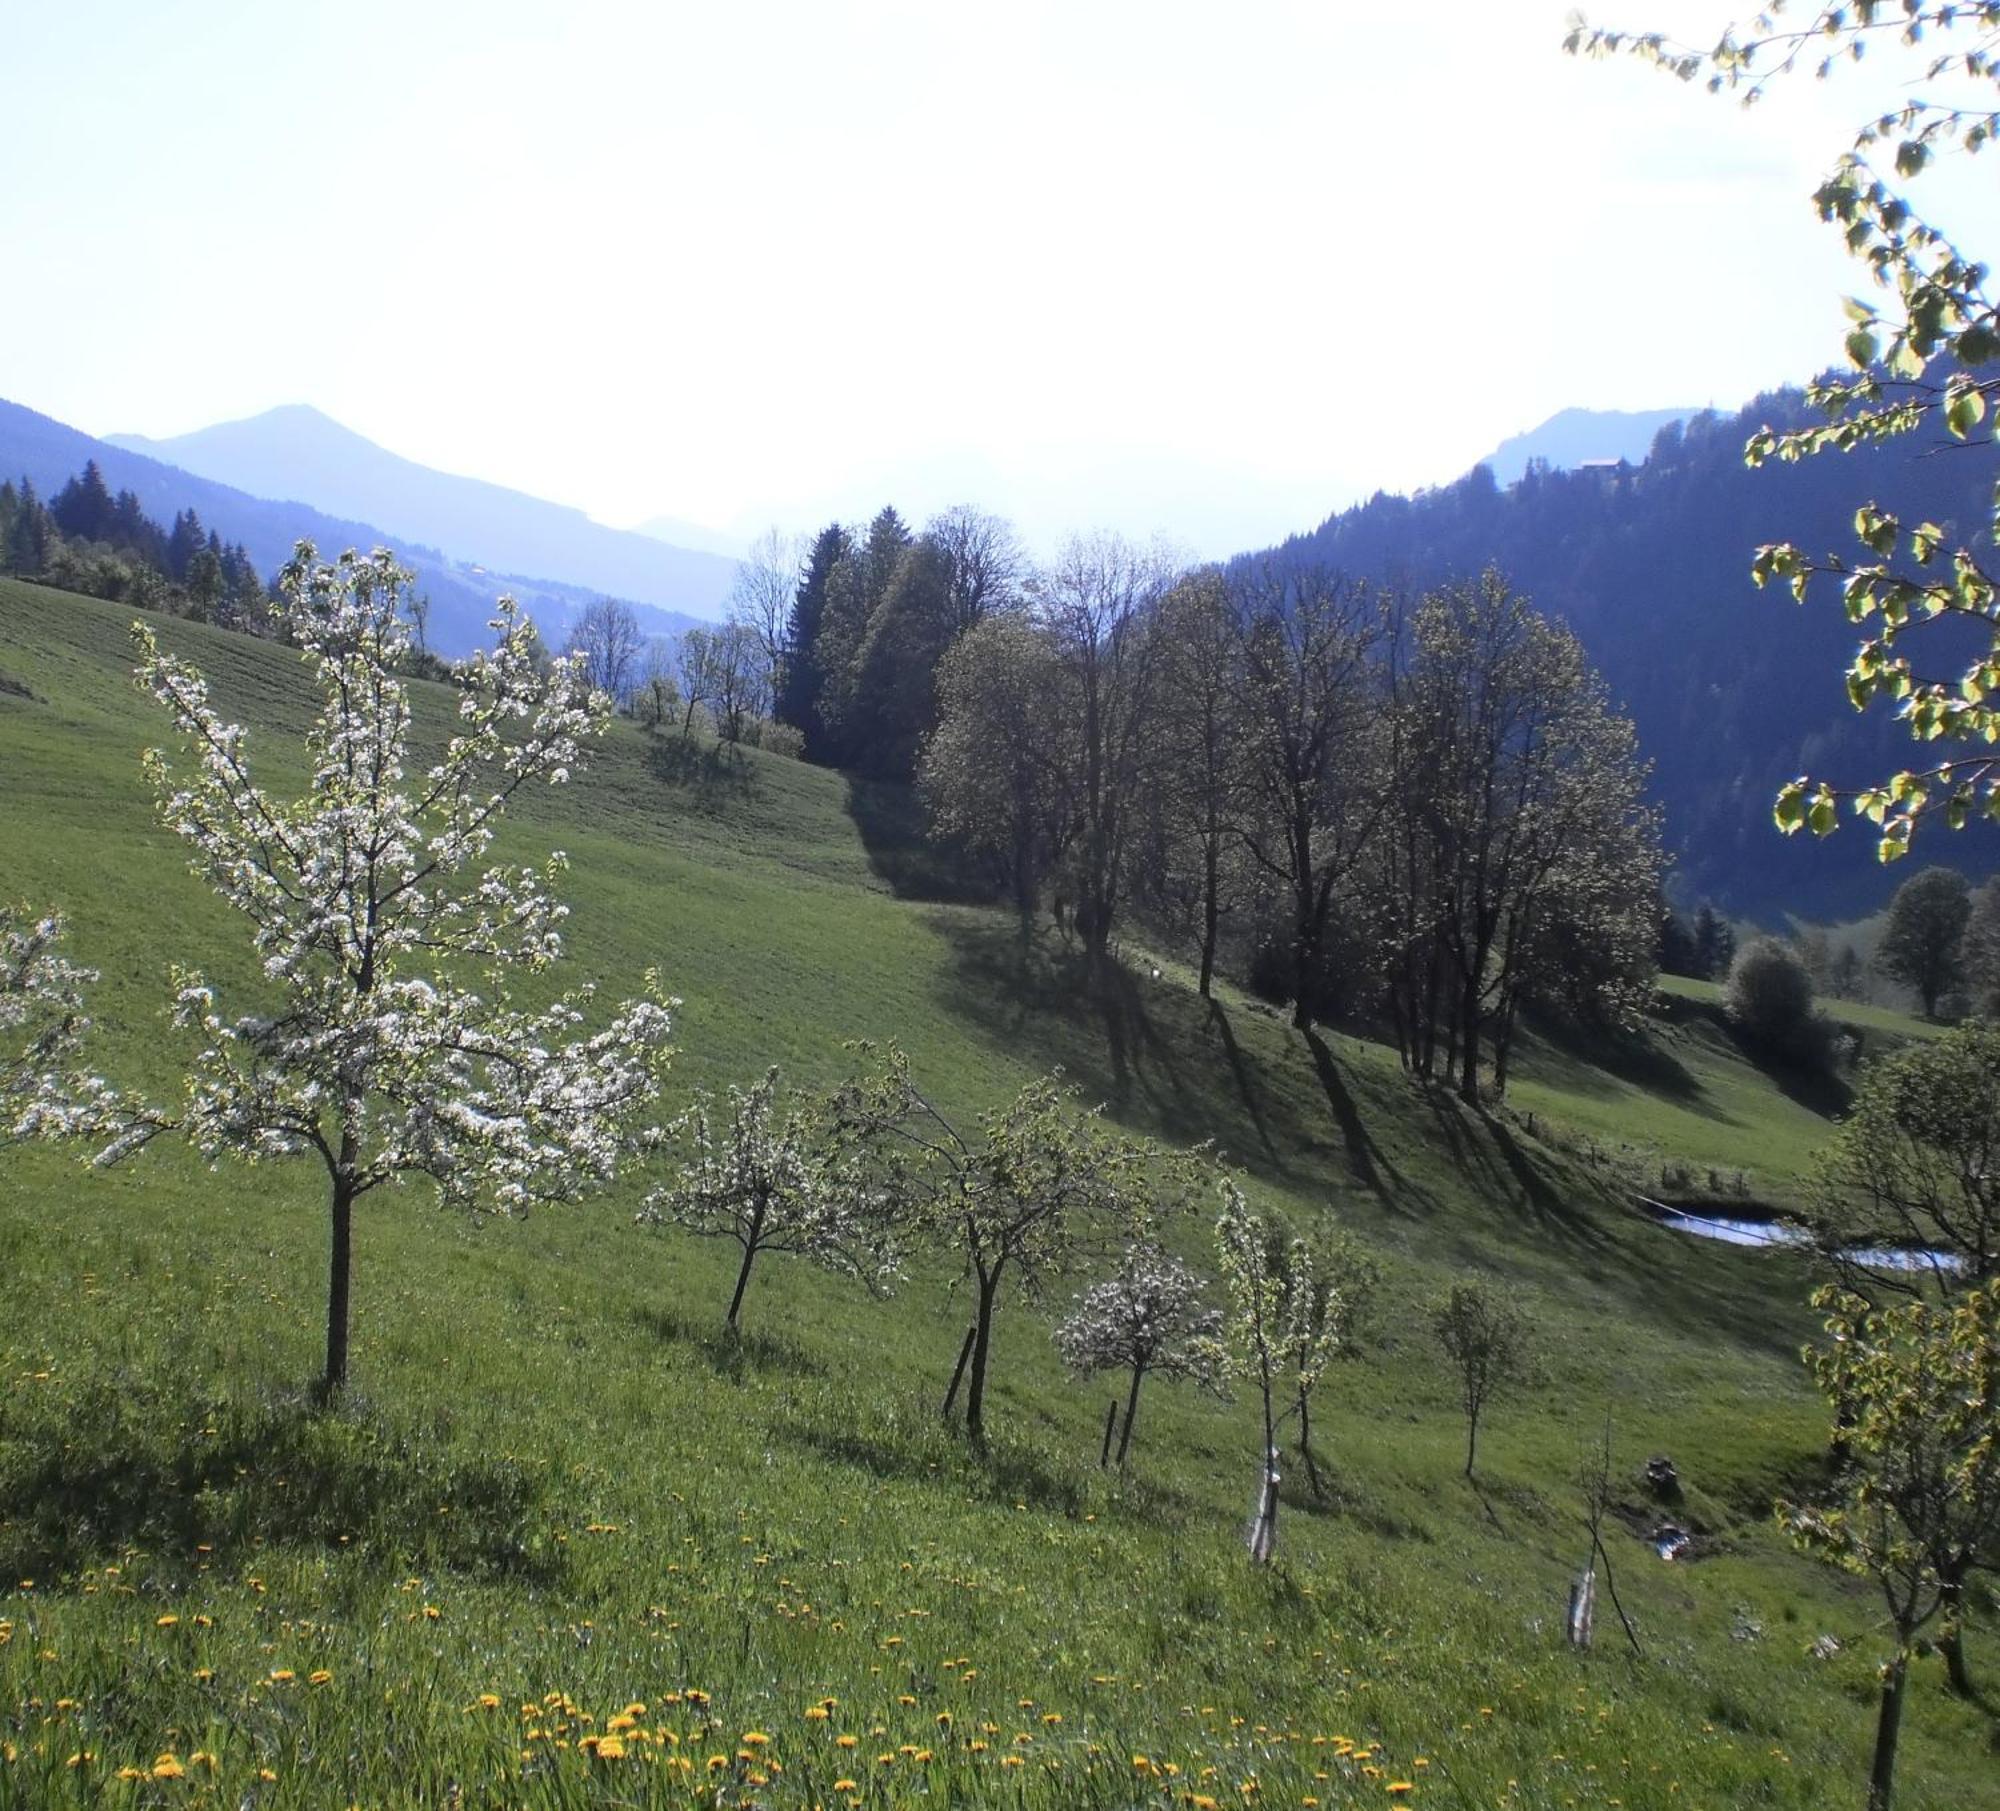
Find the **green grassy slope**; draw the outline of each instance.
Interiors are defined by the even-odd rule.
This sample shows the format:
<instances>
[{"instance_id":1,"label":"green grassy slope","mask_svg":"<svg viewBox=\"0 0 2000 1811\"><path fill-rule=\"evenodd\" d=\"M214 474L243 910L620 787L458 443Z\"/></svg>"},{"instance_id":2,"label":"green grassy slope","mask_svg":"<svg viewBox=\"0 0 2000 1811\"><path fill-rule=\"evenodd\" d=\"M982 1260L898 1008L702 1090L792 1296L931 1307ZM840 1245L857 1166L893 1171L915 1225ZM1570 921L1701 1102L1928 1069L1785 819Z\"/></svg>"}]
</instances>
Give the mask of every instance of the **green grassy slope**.
<instances>
[{"instance_id":1,"label":"green grassy slope","mask_svg":"<svg viewBox=\"0 0 2000 1811\"><path fill-rule=\"evenodd\" d=\"M1789 1256L1711 1248L1649 1226L1575 1149L1583 1138L1749 1169L1781 1197L1827 1122L1742 1060L1708 1017L1671 1020L1609 1067L1545 1044L1525 1057L1518 1119L1492 1122L1406 1085L1390 1052L1341 1035L1306 1040L1234 995L1212 1010L1171 978L1086 1005L1058 948L1024 946L1000 914L932 899L896 799L751 750L732 760L617 726L582 781L521 811L505 853L570 852L573 970L621 991L653 964L682 996L673 1101L781 1062L805 1079L835 1072L842 1038L896 1036L946 1107L969 1113L1057 1061L1129 1126L1181 1142L1212 1137L1298 1223L1335 1215L1380 1251L1386 1298L1367 1357L1339 1372L1315 1416L1330 1500L1288 1484L1278 1567L1253 1573L1237 1541L1255 1478L1251 1410L1148 1387L1127 1482L1093 1463L1108 1388L1063 1377L1038 1314L1016 1306L999 1329L989 1458L968 1458L933 1418L964 1315L944 1273L920 1276L889 1305L776 1259L753 1282L742 1348L715 1339L730 1268L722 1250L632 1226L642 1176L588 1208L472 1224L406 1188L364 1202L357 1246L356 1402L329 1418L299 1408L319 1342L325 1211L305 1169L215 1170L162 1150L106 1175L44 1150L0 1162L0 1806L87 1803L847 1803L1371 1803L1568 1805L1819 1804L1857 1794L1875 1652L1872 1602L1786 1552L1767 1524L1773 1492L1808 1468L1824 1429L1796 1362L1806 1276ZM0 580L0 708L0 892L68 910L78 957L100 967L101 1065L122 1081L172 1085L160 1007L170 960L245 986L248 945L153 823L136 756L160 725L127 681L126 612ZM1607 1603L1596 1653L1564 1651L1557 1626L1578 1553L1571 1473L1609 1407L1623 1476L1652 1450L1677 1458L1708 1558L1671 1568L1620 1532L1617 1582L1646 1647L1628 1658ZM1463 1428L1420 1325L1422 1303L1467 1268L1510 1278L1542 1322L1542 1376L1483 1435L1479 1486L1460 1478ZM311 700L285 651L167 623L210 673L219 705L251 722L260 773L289 784ZM1911 1805L1993 1802L1986 1725L1923 1672L1904 1755ZM622 1756L579 1747L635 1702ZM437 734L448 701L427 692L421 721Z\"/></svg>"}]
</instances>

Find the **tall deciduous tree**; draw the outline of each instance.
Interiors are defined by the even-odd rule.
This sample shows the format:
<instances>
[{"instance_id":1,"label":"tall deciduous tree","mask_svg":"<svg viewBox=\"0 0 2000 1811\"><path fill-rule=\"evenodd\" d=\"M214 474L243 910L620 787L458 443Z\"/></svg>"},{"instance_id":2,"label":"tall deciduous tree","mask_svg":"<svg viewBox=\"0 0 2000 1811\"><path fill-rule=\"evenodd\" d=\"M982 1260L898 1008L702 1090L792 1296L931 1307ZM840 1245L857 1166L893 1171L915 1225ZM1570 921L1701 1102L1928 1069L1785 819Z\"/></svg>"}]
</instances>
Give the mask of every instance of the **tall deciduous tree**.
<instances>
[{"instance_id":1,"label":"tall deciduous tree","mask_svg":"<svg viewBox=\"0 0 2000 1811\"><path fill-rule=\"evenodd\" d=\"M1158 697L1159 639L1151 633L1150 614L1173 577L1165 554L1140 548L1116 536L1103 534L1070 540L1036 581L1033 612L1054 650L1068 695L1061 716L1067 739L1064 757L1076 825L1064 871L1074 921L1093 972L1103 967L1127 888L1130 845L1146 775Z\"/></svg>"},{"instance_id":2,"label":"tall deciduous tree","mask_svg":"<svg viewBox=\"0 0 2000 1811\"><path fill-rule=\"evenodd\" d=\"M1933 865L1903 883L1892 898L1883 935L1875 956L1875 966L1881 973L1912 988L1918 994L1925 1016L1934 1018L1939 998L1958 975L1961 941L1971 915L1970 888L1962 873L1948 867Z\"/></svg>"},{"instance_id":3,"label":"tall deciduous tree","mask_svg":"<svg viewBox=\"0 0 2000 1811\"><path fill-rule=\"evenodd\" d=\"M1067 755L1075 739L1066 715L1072 701L1053 646L1044 632L1018 613L987 618L958 639L940 665L937 682L940 715L919 762L920 788L935 828L989 864L1015 904L1024 934L1034 922L1048 873L1065 857L1075 826L1073 774Z\"/></svg>"},{"instance_id":4,"label":"tall deciduous tree","mask_svg":"<svg viewBox=\"0 0 2000 1811\"><path fill-rule=\"evenodd\" d=\"M513 1006L499 985L505 970L543 971L562 955L559 854L539 869L486 864L500 816L524 787L565 783L604 722L597 696L574 659L538 671L516 605L500 600L495 645L467 666L457 729L434 764L409 781L410 705L400 674L409 636L401 606L411 578L384 552L322 564L304 543L282 579L287 625L325 697L306 744L312 779L297 800L279 800L252 782L245 731L216 714L200 673L135 624L139 681L166 710L191 765L183 772L147 755L164 823L192 847L192 865L249 924L268 993L227 1014L198 972L175 969L173 1024L193 1044L184 1109L140 1122L106 1148L110 1159L171 1128L209 1157L314 1157L326 1171L331 1237L324 1390L335 1393L347 1380L354 1207L368 1194L413 1173L429 1176L447 1199L507 1208L568 1197L610 1180L630 1138L628 1123L656 1095L672 1003L655 997L621 1006L599 1030L588 1029L589 987L533 1011ZM468 979L482 970L493 979L482 993Z\"/></svg>"},{"instance_id":5,"label":"tall deciduous tree","mask_svg":"<svg viewBox=\"0 0 2000 1811\"><path fill-rule=\"evenodd\" d=\"M1894 1649L1883 1669L1868 1801L1870 1811L1889 1811L1908 1671L1919 1632L1941 1616L1947 1632L1947 1652L1960 1655L1953 1683L1964 1691L1962 1648L1950 1639L1962 1623L1964 1577L2000 1537L2000 1284L1989 1283L1944 1302L1912 1301L1879 1310L1831 1288L1813 1298L1827 1314L1828 1343L1805 1353L1815 1379L1837 1413L1842 1459L1830 1500L1812 1505L1780 1501L1777 1516L1803 1548L1879 1586L1894 1635Z\"/></svg>"},{"instance_id":6,"label":"tall deciduous tree","mask_svg":"<svg viewBox=\"0 0 2000 1811\"><path fill-rule=\"evenodd\" d=\"M1237 706L1250 807L1246 815L1246 845L1255 861L1284 892L1289 929L1295 1025L1308 1028L1317 1016L1319 983L1337 904L1358 885L1357 863L1387 809L1380 701L1370 664L1384 629L1381 613L1366 592L1319 568L1273 565L1245 572L1235 580L1243 649Z\"/></svg>"},{"instance_id":7,"label":"tall deciduous tree","mask_svg":"<svg viewBox=\"0 0 2000 1811\"><path fill-rule=\"evenodd\" d=\"M588 683L607 695L615 709L624 703L636 681L645 642L635 613L629 605L612 599L599 599L586 606L569 632L567 652L578 659Z\"/></svg>"},{"instance_id":8,"label":"tall deciduous tree","mask_svg":"<svg viewBox=\"0 0 2000 1811\"><path fill-rule=\"evenodd\" d=\"M1213 569L1184 577L1161 601L1153 630L1160 638L1158 733L1152 740L1151 780L1147 790L1160 837L1158 883L1177 914L1192 919L1199 949L1199 993L1210 995L1223 924L1249 888L1244 839L1250 776L1239 709L1242 674L1240 626L1227 581Z\"/></svg>"},{"instance_id":9,"label":"tall deciduous tree","mask_svg":"<svg viewBox=\"0 0 2000 1811\"><path fill-rule=\"evenodd\" d=\"M774 525L758 537L737 564L729 596L728 613L731 621L742 625L755 642L761 710L770 708L783 689L789 627L803 573L806 552L799 539Z\"/></svg>"}]
</instances>

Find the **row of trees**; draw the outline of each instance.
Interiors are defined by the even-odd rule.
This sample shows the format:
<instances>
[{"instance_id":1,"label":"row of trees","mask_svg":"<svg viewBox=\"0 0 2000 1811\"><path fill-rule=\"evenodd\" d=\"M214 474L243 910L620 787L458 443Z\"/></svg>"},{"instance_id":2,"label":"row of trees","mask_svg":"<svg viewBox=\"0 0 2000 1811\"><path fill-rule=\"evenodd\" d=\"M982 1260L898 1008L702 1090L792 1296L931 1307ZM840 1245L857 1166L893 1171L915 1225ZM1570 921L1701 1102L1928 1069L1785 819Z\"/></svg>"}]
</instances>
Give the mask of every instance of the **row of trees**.
<instances>
[{"instance_id":1,"label":"row of trees","mask_svg":"<svg viewBox=\"0 0 2000 1811\"><path fill-rule=\"evenodd\" d=\"M972 1315L941 1408L983 1440L997 1306L1009 1286L1034 1304L1079 1268L1111 1266L1109 1274L1079 1291L1052 1334L1065 1363L1078 1377L1116 1371L1127 1379L1117 1461L1128 1458L1143 1383L1150 1375L1220 1389L1231 1378L1245 1382L1260 1407L1264 1480L1249 1543L1258 1559L1269 1558L1275 1534L1277 1452L1289 1426L1316 1496L1323 1489L1312 1441L1311 1402L1331 1363L1356 1356L1378 1274L1370 1257L1341 1233L1303 1238L1251 1208L1240 1186L1197 1152L1167 1153L1114 1132L1054 1076L1041 1077L965 1132L920 1092L900 1049L861 1044L856 1072L830 1089L781 1099L776 1068L747 1090L732 1088L726 1112L703 1096L672 1130L684 1153L674 1178L648 1195L639 1220L729 1242L740 1254L724 1326L734 1336L757 1259L768 1253L790 1253L883 1291L901 1279L910 1256L925 1249L950 1259L970 1287ZM1523 1370L1528 1323L1508 1298L1467 1281L1436 1307L1433 1326L1467 1414L1466 1475L1472 1475L1481 1418L1494 1397ZM1213 1244L1220 1287L1167 1249L1213 1189L1221 1197Z\"/></svg>"},{"instance_id":2,"label":"row of trees","mask_svg":"<svg viewBox=\"0 0 2000 1811\"><path fill-rule=\"evenodd\" d=\"M166 529L146 515L136 494L126 489L113 497L94 459L45 504L28 479L0 484L0 571L92 595L259 633L269 633L274 620L269 592L241 544L227 544L190 509L178 513Z\"/></svg>"},{"instance_id":3,"label":"row of trees","mask_svg":"<svg viewBox=\"0 0 2000 1811\"><path fill-rule=\"evenodd\" d=\"M1495 574L1405 604L1310 567L1266 566L1178 575L1155 557L1109 537L1075 543L1034 582L1026 607L988 615L954 642L938 669L939 723L922 748L918 775L937 826L1002 879L1026 923L1046 897L1095 965L1131 911L1192 938L1204 994L1229 941L1304 1027L1334 1010L1381 1012L1414 1072L1453 1078L1471 1098L1489 1039L1500 1087L1521 1002L1539 996L1581 1012L1617 1017L1639 998L1654 963L1661 858L1630 725L1611 710L1573 635L1539 615Z\"/></svg>"}]
</instances>

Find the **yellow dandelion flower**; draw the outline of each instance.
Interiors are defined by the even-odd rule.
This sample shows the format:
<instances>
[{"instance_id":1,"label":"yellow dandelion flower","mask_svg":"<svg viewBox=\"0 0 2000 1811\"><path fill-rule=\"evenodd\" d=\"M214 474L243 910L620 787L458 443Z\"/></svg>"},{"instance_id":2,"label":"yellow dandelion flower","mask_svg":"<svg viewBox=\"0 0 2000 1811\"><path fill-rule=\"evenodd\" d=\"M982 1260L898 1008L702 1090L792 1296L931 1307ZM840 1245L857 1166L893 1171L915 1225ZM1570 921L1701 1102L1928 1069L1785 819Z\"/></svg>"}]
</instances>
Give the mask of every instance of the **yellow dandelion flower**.
<instances>
[{"instance_id":1,"label":"yellow dandelion flower","mask_svg":"<svg viewBox=\"0 0 2000 1811\"><path fill-rule=\"evenodd\" d=\"M942 1729L950 1729L953 1723L953 1714L947 1710L938 1712L934 1720L937 1726Z\"/></svg>"},{"instance_id":2,"label":"yellow dandelion flower","mask_svg":"<svg viewBox=\"0 0 2000 1811\"><path fill-rule=\"evenodd\" d=\"M293 1682L297 1674L291 1669L281 1668L272 1670L268 1675L271 1683L278 1684L284 1684Z\"/></svg>"},{"instance_id":3,"label":"yellow dandelion flower","mask_svg":"<svg viewBox=\"0 0 2000 1811\"><path fill-rule=\"evenodd\" d=\"M595 1752L600 1759L615 1759L622 1758L626 1751L624 1742L621 1736L608 1734L595 1739Z\"/></svg>"},{"instance_id":4,"label":"yellow dandelion flower","mask_svg":"<svg viewBox=\"0 0 2000 1811\"><path fill-rule=\"evenodd\" d=\"M176 1627L180 1620L179 1616L174 1614L163 1614L156 1619L156 1626L162 1629Z\"/></svg>"},{"instance_id":5,"label":"yellow dandelion flower","mask_svg":"<svg viewBox=\"0 0 2000 1811\"><path fill-rule=\"evenodd\" d=\"M1060 1725L1064 1720L1062 1714L1057 1712L1047 1712L1042 1717L1041 1721L1046 1726Z\"/></svg>"},{"instance_id":6,"label":"yellow dandelion flower","mask_svg":"<svg viewBox=\"0 0 2000 1811\"><path fill-rule=\"evenodd\" d=\"M968 1745L970 1753L982 1753L988 1751L990 1745L985 1739L974 1738Z\"/></svg>"},{"instance_id":7,"label":"yellow dandelion flower","mask_svg":"<svg viewBox=\"0 0 2000 1811\"><path fill-rule=\"evenodd\" d=\"M836 1745L843 1749L854 1749L858 1744L858 1738L851 1734L844 1733L836 1737Z\"/></svg>"},{"instance_id":8,"label":"yellow dandelion flower","mask_svg":"<svg viewBox=\"0 0 2000 1811\"><path fill-rule=\"evenodd\" d=\"M1002 1757L1001 1764L1004 1768L1020 1768L1025 1764L1021 1756L1011 1754Z\"/></svg>"},{"instance_id":9,"label":"yellow dandelion flower","mask_svg":"<svg viewBox=\"0 0 2000 1811\"><path fill-rule=\"evenodd\" d=\"M1405 1780L1390 1782L1385 1789L1390 1796L1399 1796L1407 1794L1413 1790L1413 1782Z\"/></svg>"},{"instance_id":10,"label":"yellow dandelion flower","mask_svg":"<svg viewBox=\"0 0 2000 1811\"><path fill-rule=\"evenodd\" d=\"M769 1745L771 1739L768 1734L760 1731L751 1731L742 1735L741 1740L744 1746L754 1749Z\"/></svg>"},{"instance_id":11,"label":"yellow dandelion flower","mask_svg":"<svg viewBox=\"0 0 2000 1811\"><path fill-rule=\"evenodd\" d=\"M152 1777L164 1780L185 1778L186 1768L173 1753L166 1753L158 1756L151 1769Z\"/></svg>"},{"instance_id":12,"label":"yellow dandelion flower","mask_svg":"<svg viewBox=\"0 0 2000 1811\"><path fill-rule=\"evenodd\" d=\"M820 1722L827 1721L830 1715L829 1711L823 1707L815 1705L807 1709L804 1713L805 1720Z\"/></svg>"},{"instance_id":13,"label":"yellow dandelion flower","mask_svg":"<svg viewBox=\"0 0 2000 1811\"><path fill-rule=\"evenodd\" d=\"M858 1784L854 1779L848 1778L836 1779L833 1790L840 1792L849 1793L859 1791Z\"/></svg>"},{"instance_id":14,"label":"yellow dandelion flower","mask_svg":"<svg viewBox=\"0 0 2000 1811\"><path fill-rule=\"evenodd\" d=\"M329 1669L317 1669L309 1674L309 1683L315 1686L321 1686L330 1682L332 1675Z\"/></svg>"}]
</instances>

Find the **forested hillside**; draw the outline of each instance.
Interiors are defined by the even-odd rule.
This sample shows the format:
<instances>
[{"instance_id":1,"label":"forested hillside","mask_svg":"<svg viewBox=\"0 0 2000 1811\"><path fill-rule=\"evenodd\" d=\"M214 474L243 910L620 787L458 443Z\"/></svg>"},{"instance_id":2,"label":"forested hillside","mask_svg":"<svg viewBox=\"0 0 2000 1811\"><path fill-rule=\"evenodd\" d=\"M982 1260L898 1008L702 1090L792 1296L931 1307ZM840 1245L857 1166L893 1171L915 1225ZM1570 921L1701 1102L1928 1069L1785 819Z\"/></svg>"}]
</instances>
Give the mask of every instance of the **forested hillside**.
<instances>
[{"instance_id":1,"label":"forested hillside","mask_svg":"<svg viewBox=\"0 0 2000 1811\"><path fill-rule=\"evenodd\" d=\"M1495 565L1542 609L1566 619L1638 730L1686 897L1709 895L1746 914L1854 915L1879 908L1900 876L1879 869L1872 838L1856 832L1821 843L1773 838L1770 803L1778 786L1803 770L1856 784L1909 763L1908 737L1882 709L1861 717L1847 703L1840 678L1858 635L1830 600L1800 610L1778 589L1758 591L1748 573L1759 544L1789 539L1814 552L1852 551L1854 507L1867 498L1908 519L1938 522L1950 543L1984 548L1997 462L1992 447L1939 446L1918 438L1868 445L1844 455L1746 467L1743 443L1759 427L1803 424L1811 413L1797 391L1761 395L1734 417L1704 413L1661 431L1642 465L1557 472L1532 464L1518 484L1502 489L1484 466L1451 485L1411 497L1380 494L1286 543L1280 554L1415 591ZM1992 864L1991 852L1969 841L1951 856L1978 871Z\"/></svg>"}]
</instances>

